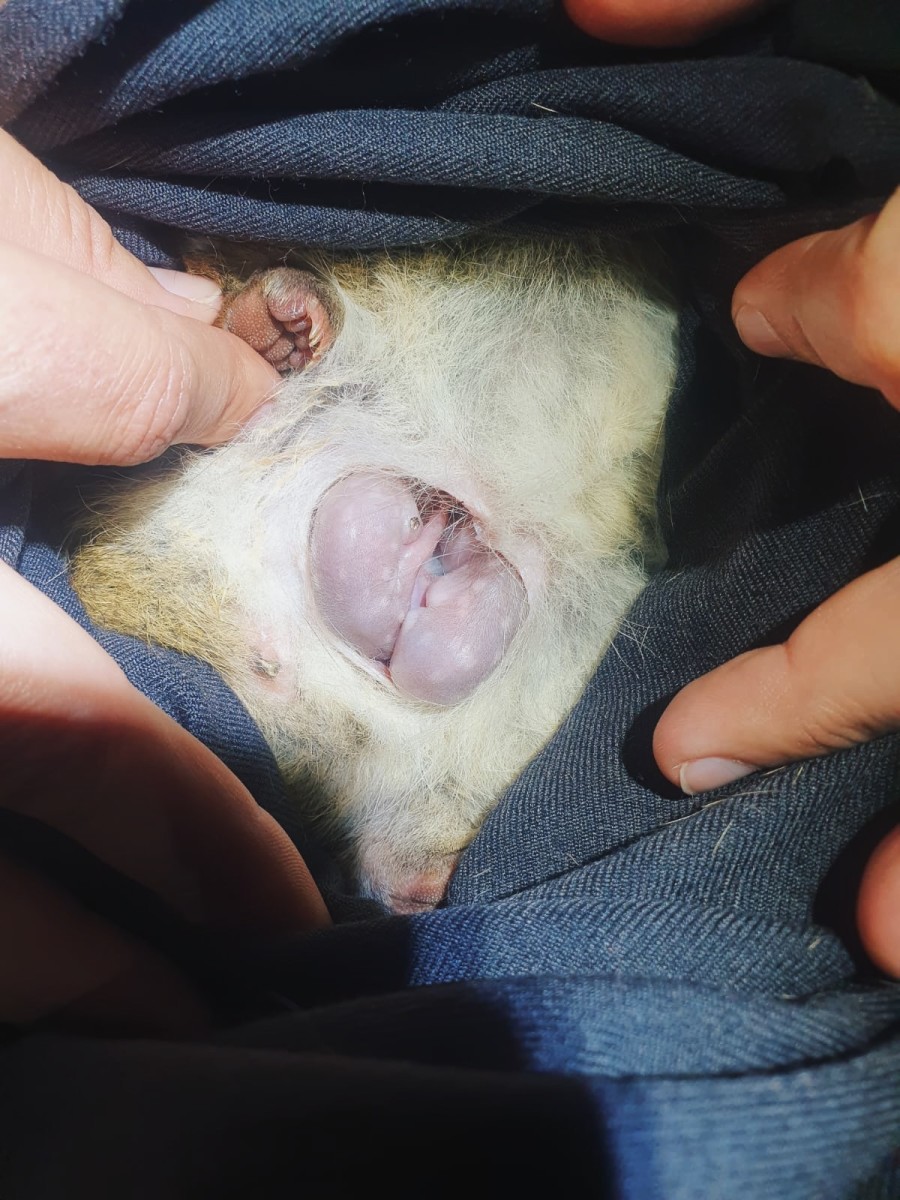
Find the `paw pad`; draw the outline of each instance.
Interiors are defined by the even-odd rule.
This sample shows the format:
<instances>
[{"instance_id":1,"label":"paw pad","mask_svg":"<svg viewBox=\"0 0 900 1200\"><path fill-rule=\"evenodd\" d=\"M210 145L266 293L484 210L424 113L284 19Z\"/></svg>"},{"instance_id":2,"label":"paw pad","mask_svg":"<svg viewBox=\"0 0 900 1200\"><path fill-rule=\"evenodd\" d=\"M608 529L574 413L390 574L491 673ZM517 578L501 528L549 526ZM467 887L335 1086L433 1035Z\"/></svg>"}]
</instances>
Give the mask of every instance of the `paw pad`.
<instances>
[{"instance_id":1,"label":"paw pad","mask_svg":"<svg viewBox=\"0 0 900 1200\"><path fill-rule=\"evenodd\" d=\"M321 357L333 339L332 319L316 278L309 272L286 267L269 270L252 277L231 303L222 320L223 327L240 337L283 374L300 370Z\"/></svg>"}]
</instances>

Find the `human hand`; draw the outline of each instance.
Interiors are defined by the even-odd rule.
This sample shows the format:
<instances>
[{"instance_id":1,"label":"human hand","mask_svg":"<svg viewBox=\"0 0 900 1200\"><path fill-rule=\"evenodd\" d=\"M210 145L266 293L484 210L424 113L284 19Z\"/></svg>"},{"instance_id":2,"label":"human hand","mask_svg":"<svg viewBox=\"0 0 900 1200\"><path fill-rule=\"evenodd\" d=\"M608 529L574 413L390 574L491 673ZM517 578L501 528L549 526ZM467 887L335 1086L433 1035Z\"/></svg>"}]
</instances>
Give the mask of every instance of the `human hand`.
<instances>
[{"instance_id":1,"label":"human hand","mask_svg":"<svg viewBox=\"0 0 900 1200\"><path fill-rule=\"evenodd\" d=\"M690 794L721 786L754 771L861 743L900 727L900 559L896 559L843 587L804 620L785 643L747 652L688 685L674 699L657 724L653 752L663 773ZM736 326L746 345L760 353L818 364L853 382L879 389L896 409L900 403L900 191L878 213L842 229L802 238L769 256L739 281L731 305ZM866 868L858 901L859 931L870 958L889 973L900 975L900 828L881 843Z\"/></svg>"},{"instance_id":2,"label":"human hand","mask_svg":"<svg viewBox=\"0 0 900 1200\"><path fill-rule=\"evenodd\" d=\"M153 890L189 921L216 928L278 932L327 922L325 907L299 855L284 834L222 763L132 687L117 666L79 626L8 567L0 565L0 740L6 747L0 804L58 829L131 878ZM123 465L148 459L178 440L211 445L228 438L277 385L276 373L240 340L212 326L220 303L213 284L174 272L152 273L123 249L98 215L0 130L0 321L5 334L0 356L0 455ZM0 854L0 1022L85 1021L142 1032L183 1032L205 1021L203 1003L177 969L152 949L101 920L45 879Z\"/></svg>"},{"instance_id":3,"label":"human hand","mask_svg":"<svg viewBox=\"0 0 900 1200\"><path fill-rule=\"evenodd\" d=\"M756 770L854 745L900 727L900 562L899 558L843 587L802 622L786 644L750 651L691 683L676 696L659 720L654 737L654 755L665 776L691 794L724 785ZM818 364L853 382L880 390L895 408L900 408L900 191L880 211L845 228L800 239L767 257L739 282L732 301L733 320L743 341L757 353ZM611 41L649 45L675 45L692 41L764 6L749 0L563 0L571 19L587 32ZM889 973L900 976L900 827L882 841L867 865L856 907L860 934L871 959Z\"/></svg>"},{"instance_id":4,"label":"human hand","mask_svg":"<svg viewBox=\"0 0 900 1200\"><path fill-rule=\"evenodd\" d=\"M563 0L563 6L571 20L586 33L610 42L643 46L677 46L691 43L765 7L772 0L693 0L692 4L681 0Z\"/></svg>"},{"instance_id":5,"label":"human hand","mask_svg":"<svg viewBox=\"0 0 900 1200\"><path fill-rule=\"evenodd\" d=\"M277 372L240 340L211 325L219 308L219 291L212 282L171 271L151 272L117 243L105 222L66 185L60 182L8 135L0 129L0 325L4 334L0 373L0 456L125 465L149 460L175 442L211 445L228 439L278 385Z\"/></svg>"}]
</instances>

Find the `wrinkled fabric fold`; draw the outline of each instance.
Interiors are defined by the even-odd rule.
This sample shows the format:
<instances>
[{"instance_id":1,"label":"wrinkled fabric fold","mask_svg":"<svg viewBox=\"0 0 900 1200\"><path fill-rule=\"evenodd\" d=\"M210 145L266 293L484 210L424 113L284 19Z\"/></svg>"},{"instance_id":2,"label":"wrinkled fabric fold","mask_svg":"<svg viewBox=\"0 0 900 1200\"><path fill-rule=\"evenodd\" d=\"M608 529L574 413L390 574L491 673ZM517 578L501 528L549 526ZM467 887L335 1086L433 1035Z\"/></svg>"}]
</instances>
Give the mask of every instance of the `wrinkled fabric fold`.
<instances>
[{"instance_id":1,"label":"wrinkled fabric fold","mask_svg":"<svg viewBox=\"0 0 900 1200\"><path fill-rule=\"evenodd\" d=\"M744 269L784 240L873 211L900 179L900 53L888 55L882 30L866 77L865 21L850 3L787 3L699 48L656 55L590 43L541 0L370 0L357 4L288 0L71 0L63 7L13 0L0 9L0 118L107 216L123 242L153 264L175 266L186 236L371 249L467 235L603 229L659 240L680 267L684 302L679 379L668 419L658 513L668 552L562 729L512 786L461 861L444 908L415 918L386 918L351 897L286 794L258 730L218 677L202 664L92 627L67 582L55 511L83 477L12 465L0 476L0 554L91 631L137 686L225 760L307 853L339 921L334 929L269 945L202 934L153 917L135 893L109 886L106 916L145 935L191 970L221 1014L221 1027L205 1043L147 1043L33 1033L0 1049L0 1189L5 1197L269 1195L378 1180L402 1194L441 1182L462 1189L552 1187L560 1194L639 1197L884 1197L900 1194L900 986L879 978L863 955L853 926L853 900L865 856L900 813L898 737L754 776L707 796L684 797L657 773L649 747L654 722L669 696L696 675L751 647L777 640L842 583L900 552L900 420L881 398L802 365L758 360L740 346L728 320L728 296ZM73 892L92 883L86 860L64 882Z\"/></svg>"}]
</instances>

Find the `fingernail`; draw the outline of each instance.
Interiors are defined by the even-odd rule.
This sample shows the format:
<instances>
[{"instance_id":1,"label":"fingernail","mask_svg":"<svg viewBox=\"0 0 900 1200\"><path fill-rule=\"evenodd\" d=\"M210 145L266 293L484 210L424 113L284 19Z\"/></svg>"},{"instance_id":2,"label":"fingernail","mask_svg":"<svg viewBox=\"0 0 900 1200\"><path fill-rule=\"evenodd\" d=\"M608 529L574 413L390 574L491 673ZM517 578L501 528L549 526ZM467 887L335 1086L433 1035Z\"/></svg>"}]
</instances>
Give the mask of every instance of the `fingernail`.
<instances>
[{"instance_id":1,"label":"fingernail","mask_svg":"<svg viewBox=\"0 0 900 1200\"><path fill-rule=\"evenodd\" d=\"M740 337L749 348L761 354L776 357L793 356L793 352L776 332L763 313L750 305L743 305L735 312L733 320Z\"/></svg>"},{"instance_id":2,"label":"fingernail","mask_svg":"<svg viewBox=\"0 0 900 1200\"><path fill-rule=\"evenodd\" d=\"M681 789L689 796L722 787L756 771L756 767L741 761L722 758L711 757L682 764L679 770L679 781Z\"/></svg>"},{"instance_id":3,"label":"fingernail","mask_svg":"<svg viewBox=\"0 0 900 1200\"><path fill-rule=\"evenodd\" d=\"M150 272L166 291L188 300L211 305L219 303L221 297L221 290L213 281L204 277L170 269L149 267Z\"/></svg>"}]
</instances>

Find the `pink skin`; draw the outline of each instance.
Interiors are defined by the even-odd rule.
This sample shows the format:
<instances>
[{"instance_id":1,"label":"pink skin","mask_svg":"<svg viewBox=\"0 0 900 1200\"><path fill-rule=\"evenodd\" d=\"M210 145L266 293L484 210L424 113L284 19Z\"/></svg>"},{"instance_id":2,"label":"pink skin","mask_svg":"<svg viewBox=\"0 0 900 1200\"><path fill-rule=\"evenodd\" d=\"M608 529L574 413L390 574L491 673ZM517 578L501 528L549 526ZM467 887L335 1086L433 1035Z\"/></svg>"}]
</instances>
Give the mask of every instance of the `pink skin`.
<instances>
[{"instance_id":1,"label":"pink skin","mask_svg":"<svg viewBox=\"0 0 900 1200\"><path fill-rule=\"evenodd\" d=\"M439 509L423 522L412 490L400 480L388 475L359 473L346 478L327 492L316 513L311 540L314 590L320 611L334 631L363 656L381 665L398 690L411 698L446 707L465 698L496 668L523 618L527 601L521 580L505 561L482 544L470 520L450 523L449 508Z\"/></svg>"},{"instance_id":2,"label":"pink skin","mask_svg":"<svg viewBox=\"0 0 900 1200\"><path fill-rule=\"evenodd\" d=\"M364 859L364 875L375 887L376 893L384 896L392 913L409 915L429 911L438 905L445 897L451 878L460 858L460 852L436 857L418 870L399 870L376 850Z\"/></svg>"}]
</instances>

